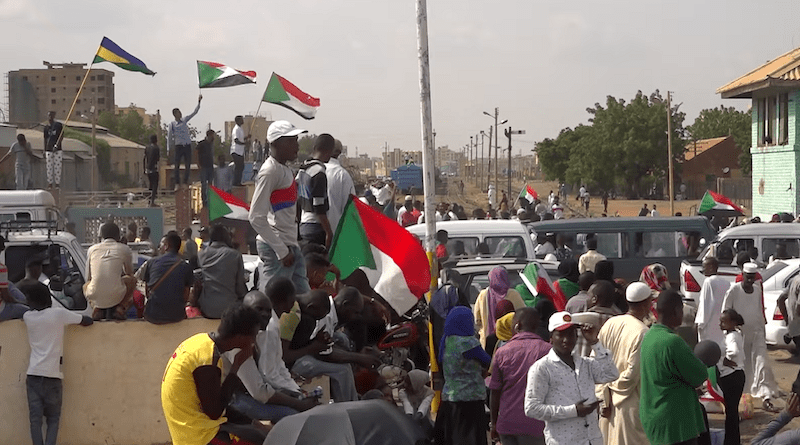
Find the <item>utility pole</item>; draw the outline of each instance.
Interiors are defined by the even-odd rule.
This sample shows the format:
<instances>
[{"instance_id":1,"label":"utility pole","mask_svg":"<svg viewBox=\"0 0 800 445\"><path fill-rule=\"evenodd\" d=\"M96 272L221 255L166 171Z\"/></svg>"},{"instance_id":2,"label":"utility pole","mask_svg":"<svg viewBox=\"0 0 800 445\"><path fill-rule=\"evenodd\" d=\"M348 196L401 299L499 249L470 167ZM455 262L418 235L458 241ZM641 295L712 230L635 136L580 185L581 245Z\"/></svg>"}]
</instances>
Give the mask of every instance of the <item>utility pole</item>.
<instances>
[{"instance_id":1,"label":"utility pole","mask_svg":"<svg viewBox=\"0 0 800 445\"><path fill-rule=\"evenodd\" d=\"M526 134L525 130L520 130L512 131L510 126L504 133L508 139L508 160L507 183L507 192L509 197L512 192L511 189L512 161L512 149L511 138L512 134Z\"/></svg>"},{"instance_id":2,"label":"utility pole","mask_svg":"<svg viewBox=\"0 0 800 445\"><path fill-rule=\"evenodd\" d=\"M668 176L669 185L670 215L671 216L675 215L674 206L674 181L673 166L672 145L671 102L671 93L667 90L667 115L668 119L667 123L668 139Z\"/></svg>"},{"instance_id":3,"label":"utility pole","mask_svg":"<svg viewBox=\"0 0 800 445\"><path fill-rule=\"evenodd\" d=\"M388 142L385 142L385 147L384 145L385 153L385 163L384 161L385 167L385 173L386 177L390 177L389 168L389 161L388 146Z\"/></svg>"},{"instance_id":4,"label":"utility pole","mask_svg":"<svg viewBox=\"0 0 800 445\"><path fill-rule=\"evenodd\" d=\"M486 135L484 131L482 130L480 131L481 139L481 170L479 176L480 176L479 185L479 189L481 189L482 191L483 186L483 182L482 178L483 168L485 167L484 156L484 140Z\"/></svg>"},{"instance_id":5,"label":"utility pole","mask_svg":"<svg viewBox=\"0 0 800 445\"><path fill-rule=\"evenodd\" d=\"M491 157L492 149L492 139L494 127L490 126L489 130L488 141L489 141L487 155L488 159L487 172L487 181L486 188L487 190L490 183L491 183L492 161L492 155Z\"/></svg>"}]
</instances>

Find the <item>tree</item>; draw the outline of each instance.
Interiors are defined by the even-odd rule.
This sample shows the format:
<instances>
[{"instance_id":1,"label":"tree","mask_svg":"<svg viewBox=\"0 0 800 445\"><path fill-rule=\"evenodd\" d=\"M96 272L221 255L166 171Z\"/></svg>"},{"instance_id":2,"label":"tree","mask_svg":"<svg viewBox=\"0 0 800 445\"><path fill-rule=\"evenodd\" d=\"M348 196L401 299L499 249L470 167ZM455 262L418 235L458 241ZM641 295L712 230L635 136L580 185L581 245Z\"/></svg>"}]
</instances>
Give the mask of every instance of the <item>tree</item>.
<instances>
[{"instance_id":1,"label":"tree","mask_svg":"<svg viewBox=\"0 0 800 445\"><path fill-rule=\"evenodd\" d=\"M98 116L97 121L97 125L104 127L112 134L119 134L118 128L117 117L113 112L107 111L102 111Z\"/></svg>"},{"instance_id":2,"label":"tree","mask_svg":"<svg viewBox=\"0 0 800 445\"><path fill-rule=\"evenodd\" d=\"M543 170L547 176L606 190L613 188L624 189L629 196L638 196L648 190L657 181L665 179L667 168L667 120L666 103L657 90L648 97L639 91L630 103L608 95L605 106L596 103L594 108L587 108L590 125L580 125L574 129L564 129L555 140L545 140L536 145ZM684 114L675 106L672 111L673 145L673 159L680 159L685 149L682 142Z\"/></svg>"},{"instance_id":3,"label":"tree","mask_svg":"<svg viewBox=\"0 0 800 445\"><path fill-rule=\"evenodd\" d=\"M732 136L737 147L741 149L739 160L739 165L745 175L751 173L751 161L750 148L752 144L751 134L752 128L752 118L750 109L745 112L739 111L732 107L725 107L721 106L717 108L705 109L700 112L693 125L686 127L691 140L697 140L728 136Z\"/></svg>"}]
</instances>

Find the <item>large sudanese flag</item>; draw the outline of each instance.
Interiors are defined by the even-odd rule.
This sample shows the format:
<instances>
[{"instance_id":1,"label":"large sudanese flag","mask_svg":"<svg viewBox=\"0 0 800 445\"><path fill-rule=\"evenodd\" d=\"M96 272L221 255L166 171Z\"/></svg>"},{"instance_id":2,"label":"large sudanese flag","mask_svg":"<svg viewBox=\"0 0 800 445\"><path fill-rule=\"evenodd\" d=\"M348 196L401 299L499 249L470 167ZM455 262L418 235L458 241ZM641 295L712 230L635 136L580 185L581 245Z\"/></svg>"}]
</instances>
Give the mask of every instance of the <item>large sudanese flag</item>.
<instances>
[{"instance_id":1,"label":"large sudanese flag","mask_svg":"<svg viewBox=\"0 0 800 445\"><path fill-rule=\"evenodd\" d=\"M550 300L554 305L558 311L563 311L566 304L566 299L556 291L549 276L544 268L537 262L532 262L527 265L519 274L524 284L533 296L542 296Z\"/></svg>"},{"instance_id":2,"label":"large sudanese flag","mask_svg":"<svg viewBox=\"0 0 800 445\"><path fill-rule=\"evenodd\" d=\"M216 62L200 61L198 59L197 64L198 72L199 88L209 88L228 87L246 84L251 84L256 83L256 71L241 71Z\"/></svg>"},{"instance_id":3,"label":"large sudanese flag","mask_svg":"<svg viewBox=\"0 0 800 445\"><path fill-rule=\"evenodd\" d=\"M526 184L524 188L521 191L519 197L520 199L524 199L532 204L538 197L537 193L530 185Z\"/></svg>"},{"instance_id":4,"label":"large sudanese flag","mask_svg":"<svg viewBox=\"0 0 800 445\"><path fill-rule=\"evenodd\" d=\"M242 200L209 184L208 192L209 221L215 220L221 217L225 217L231 219L248 220L249 210L249 206Z\"/></svg>"},{"instance_id":5,"label":"large sudanese flag","mask_svg":"<svg viewBox=\"0 0 800 445\"><path fill-rule=\"evenodd\" d=\"M703 197L698 209L698 214L703 215L740 216L744 216L744 211L725 196L708 190Z\"/></svg>"},{"instance_id":6,"label":"large sudanese flag","mask_svg":"<svg viewBox=\"0 0 800 445\"><path fill-rule=\"evenodd\" d=\"M320 99L312 96L304 92L287 80L273 72L263 96L262 101L275 104L290 109L305 119L309 120L314 118L320 105Z\"/></svg>"},{"instance_id":7,"label":"large sudanese flag","mask_svg":"<svg viewBox=\"0 0 800 445\"><path fill-rule=\"evenodd\" d=\"M92 63L108 62L112 63L125 70L141 72L152 76L156 74L147 67L144 62L133 56L121 48L115 43L106 37L104 37Z\"/></svg>"},{"instance_id":8,"label":"large sudanese flag","mask_svg":"<svg viewBox=\"0 0 800 445\"><path fill-rule=\"evenodd\" d=\"M339 268L342 278L346 278L357 269L362 268L370 281L370 285L400 314L407 312L430 288L431 277L427 256L419 241L395 221L378 212L351 195L335 233L330 252L330 261Z\"/></svg>"}]
</instances>

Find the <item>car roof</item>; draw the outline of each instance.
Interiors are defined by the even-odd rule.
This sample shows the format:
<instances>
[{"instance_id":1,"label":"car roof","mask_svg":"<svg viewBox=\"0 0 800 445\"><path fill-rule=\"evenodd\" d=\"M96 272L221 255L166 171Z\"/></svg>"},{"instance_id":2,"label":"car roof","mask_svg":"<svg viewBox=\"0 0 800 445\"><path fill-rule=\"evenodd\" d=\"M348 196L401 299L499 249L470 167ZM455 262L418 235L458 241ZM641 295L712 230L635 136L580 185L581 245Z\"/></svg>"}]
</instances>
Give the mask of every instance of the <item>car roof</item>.
<instances>
[{"instance_id":1,"label":"car roof","mask_svg":"<svg viewBox=\"0 0 800 445\"><path fill-rule=\"evenodd\" d=\"M796 223L752 223L729 228L720 232L718 236L721 239L731 237L754 236L800 236L800 224Z\"/></svg>"},{"instance_id":2,"label":"car roof","mask_svg":"<svg viewBox=\"0 0 800 445\"><path fill-rule=\"evenodd\" d=\"M460 260L453 265L449 265L446 267L464 274L488 271L497 266L502 266L515 271L524 269L529 264L533 262L537 262L546 270L557 270L559 262L555 261L551 261L532 259L506 258L482 258L478 259L468 259Z\"/></svg>"},{"instance_id":3,"label":"car roof","mask_svg":"<svg viewBox=\"0 0 800 445\"><path fill-rule=\"evenodd\" d=\"M673 217L666 217L618 217L596 218L576 218L556 220L541 221L529 223L529 227L537 232L544 231L561 231L582 229L599 231L608 230L647 228L656 228L661 227L673 229L677 227L684 228L691 226L703 227L712 230L708 218L701 216Z\"/></svg>"},{"instance_id":4,"label":"car roof","mask_svg":"<svg viewBox=\"0 0 800 445\"><path fill-rule=\"evenodd\" d=\"M529 233L522 223L516 220L459 220L457 221L436 221L436 230L445 230L454 235L469 233L507 233L512 234ZM407 227L407 231L417 235L423 235L425 232L425 224L417 224Z\"/></svg>"}]
</instances>

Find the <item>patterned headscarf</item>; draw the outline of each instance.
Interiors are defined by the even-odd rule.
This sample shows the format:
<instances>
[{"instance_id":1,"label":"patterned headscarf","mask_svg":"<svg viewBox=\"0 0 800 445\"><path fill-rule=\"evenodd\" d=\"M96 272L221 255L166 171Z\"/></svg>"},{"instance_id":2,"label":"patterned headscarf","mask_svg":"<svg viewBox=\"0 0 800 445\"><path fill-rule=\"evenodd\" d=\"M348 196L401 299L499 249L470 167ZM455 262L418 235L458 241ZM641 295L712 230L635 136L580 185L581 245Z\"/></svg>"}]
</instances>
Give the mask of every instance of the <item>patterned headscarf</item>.
<instances>
[{"instance_id":1,"label":"patterned headscarf","mask_svg":"<svg viewBox=\"0 0 800 445\"><path fill-rule=\"evenodd\" d=\"M498 302L504 299L510 287L510 284L507 270L501 266L497 266L490 271L488 276L489 282L487 301L487 324L484 328L486 331L486 335L490 335L495 332L496 310Z\"/></svg>"},{"instance_id":2,"label":"patterned headscarf","mask_svg":"<svg viewBox=\"0 0 800 445\"><path fill-rule=\"evenodd\" d=\"M442 336L440 341L438 358L441 364L443 359L447 337L452 335L466 337L475 336L475 331L474 320L472 312L469 308L462 306L458 306L451 309L446 318Z\"/></svg>"},{"instance_id":3,"label":"patterned headscarf","mask_svg":"<svg viewBox=\"0 0 800 445\"><path fill-rule=\"evenodd\" d=\"M659 263L654 263L647 266L643 269L639 280L645 283L656 293L666 290L670 288L666 267Z\"/></svg>"}]
</instances>

